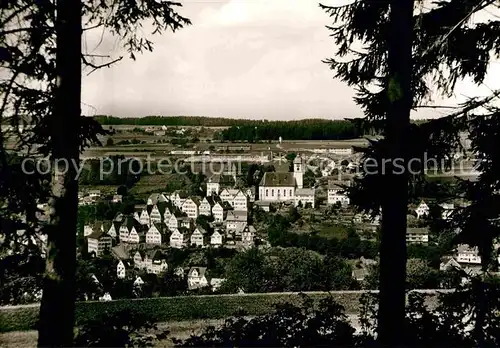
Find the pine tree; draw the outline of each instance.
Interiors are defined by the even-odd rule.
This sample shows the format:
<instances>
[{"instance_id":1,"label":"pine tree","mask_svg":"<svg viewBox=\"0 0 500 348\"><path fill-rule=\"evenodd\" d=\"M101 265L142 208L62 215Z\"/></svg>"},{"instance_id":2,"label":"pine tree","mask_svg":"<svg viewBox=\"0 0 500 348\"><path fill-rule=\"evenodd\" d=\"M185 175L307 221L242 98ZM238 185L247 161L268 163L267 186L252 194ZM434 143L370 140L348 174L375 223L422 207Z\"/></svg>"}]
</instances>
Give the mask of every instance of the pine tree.
<instances>
[{"instance_id":1,"label":"pine tree","mask_svg":"<svg viewBox=\"0 0 500 348\"><path fill-rule=\"evenodd\" d=\"M82 66L93 71L102 67L106 67L121 59L112 59L101 64L95 63L99 58L81 51L82 30L104 29L119 38L132 59L139 53L153 50L152 42L135 30L143 21L152 20L155 33L178 29L190 24L189 20L177 14L174 10L180 3L161 1L138 1L130 2L116 1L75 0L40 1L26 0L15 2L2 2L0 6L0 20L3 30L0 37L0 60L6 77L0 84L3 96L0 114L0 124L13 126L9 139L1 132L1 144L2 174L12 172L13 168L7 159L5 144L13 139L16 143L16 150L50 157L53 171L50 183L52 188L49 197L50 213L48 225L42 230L47 236L47 251L38 345L43 346L72 346L74 321L76 237L77 219L77 183L74 166L79 164L79 153L91 143L98 142L97 134L104 132L96 121L81 115L80 104ZM22 196L11 196L12 191L22 192L21 184L6 190L2 187L3 200L10 200L14 206ZM41 188L29 201L31 209L43 196ZM18 130L21 123L31 127L25 133ZM15 237L18 228L14 227L5 231ZM40 229L32 228L27 231L34 236ZM2 185L15 181L1 180Z\"/></svg>"},{"instance_id":2,"label":"pine tree","mask_svg":"<svg viewBox=\"0 0 500 348\"><path fill-rule=\"evenodd\" d=\"M471 76L478 85L483 82L491 57L498 56L498 21L478 24L471 23L470 17L490 5L495 1L452 1L432 3L431 8L426 8L423 2L418 2L416 9L405 1L387 2L359 1L340 7L322 6L337 25L328 27L338 48L336 58L325 60L335 72L335 76L357 88L355 100L363 109L366 116L364 122L356 122L363 129L383 129L384 140L372 141L370 148L364 150L364 158L374 160L378 165L376 174L364 173L350 192L352 202L375 215L382 211L381 273L379 323L379 340L393 346L404 339L404 265L406 258L406 248L404 240L407 201L412 188L425 182L425 166L418 162L409 168L405 165L408 159L423 159L424 154L447 165L446 156L459 145L458 131L467 128L468 119L464 116L484 104L484 100L472 100L458 107L457 111L437 120L420 124L409 124L407 108L432 107L431 98L433 93L451 96L458 80ZM388 159L391 163L395 156L402 156L403 175L394 176L380 173L382 161ZM398 61L394 60L407 46L412 41L411 49L413 62L406 56L400 56ZM395 99L401 101L406 98L406 106L397 110ZM382 166L386 172L391 172L392 166ZM408 84L410 83L411 97L407 93ZM402 42L396 37L402 33ZM402 148L394 149L395 145Z\"/></svg>"}]
</instances>

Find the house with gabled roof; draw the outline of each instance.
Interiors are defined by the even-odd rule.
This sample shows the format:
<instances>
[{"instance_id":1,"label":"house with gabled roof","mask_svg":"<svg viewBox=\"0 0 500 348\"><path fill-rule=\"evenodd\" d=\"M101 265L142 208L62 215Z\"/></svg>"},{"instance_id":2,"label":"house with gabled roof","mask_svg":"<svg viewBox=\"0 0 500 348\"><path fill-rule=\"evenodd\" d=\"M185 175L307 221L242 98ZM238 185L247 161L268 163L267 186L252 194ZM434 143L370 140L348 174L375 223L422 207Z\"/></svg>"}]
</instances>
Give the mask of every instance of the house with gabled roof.
<instances>
[{"instance_id":1,"label":"house with gabled roof","mask_svg":"<svg viewBox=\"0 0 500 348\"><path fill-rule=\"evenodd\" d=\"M166 242L165 240L165 236L164 232L165 228L163 224L159 223L152 223L146 234L146 241L145 239L146 244L157 245L161 245L161 244Z\"/></svg>"},{"instance_id":2,"label":"house with gabled roof","mask_svg":"<svg viewBox=\"0 0 500 348\"><path fill-rule=\"evenodd\" d=\"M155 274L157 275L167 271L168 267L165 256L160 250L150 250L146 253L144 265L147 273Z\"/></svg>"},{"instance_id":3,"label":"house with gabled roof","mask_svg":"<svg viewBox=\"0 0 500 348\"><path fill-rule=\"evenodd\" d=\"M217 195L219 194L220 186L220 175L216 174L215 174L211 176L210 176L207 181L207 196Z\"/></svg>"},{"instance_id":4,"label":"house with gabled roof","mask_svg":"<svg viewBox=\"0 0 500 348\"><path fill-rule=\"evenodd\" d=\"M127 216L124 220L119 229L119 238L121 243L140 243L141 235L145 238L144 233L144 228L142 224L137 220L131 216ZM130 239L130 235L132 232L132 242ZM139 242L136 240L139 239Z\"/></svg>"},{"instance_id":5,"label":"house with gabled roof","mask_svg":"<svg viewBox=\"0 0 500 348\"><path fill-rule=\"evenodd\" d=\"M197 289L209 286L209 281L207 278L208 275L206 271L207 271L206 267L191 267L188 273L187 279L188 285L188 289L191 290Z\"/></svg>"},{"instance_id":6,"label":"house with gabled roof","mask_svg":"<svg viewBox=\"0 0 500 348\"><path fill-rule=\"evenodd\" d=\"M171 233L169 243L170 243L170 247L175 248L179 248L179 249L184 247L186 242L184 234L178 229L174 228Z\"/></svg>"},{"instance_id":7,"label":"house with gabled roof","mask_svg":"<svg viewBox=\"0 0 500 348\"><path fill-rule=\"evenodd\" d=\"M166 224L170 218L171 217L173 213L173 209L172 204L167 204L165 207L163 214L163 220Z\"/></svg>"},{"instance_id":8,"label":"house with gabled roof","mask_svg":"<svg viewBox=\"0 0 500 348\"><path fill-rule=\"evenodd\" d=\"M163 214L161 213L158 205L156 204L152 206L152 209L150 213L150 218L151 222L161 223Z\"/></svg>"},{"instance_id":9,"label":"house with gabled roof","mask_svg":"<svg viewBox=\"0 0 500 348\"><path fill-rule=\"evenodd\" d=\"M294 202L294 206L297 207L300 203L304 208L307 203L311 204L311 208L315 208L315 189L313 188L299 188L295 190Z\"/></svg>"},{"instance_id":10,"label":"house with gabled roof","mask_svg":"<svg viewBox=\"0 0 500 348\"><path fill-rule=\"evenodd\" d=\"M145 262L146 252L145 254L144 250L136 250L136 251L134 254L133 259L134 267L139 269L143 269L145 266Z\"/></svg>"},{"instance_id":11,"label":"house with gabled roof","mask_svg":"<svg viewBox=\"0 0 500 348\"><path fill-rule=\"evenodd\" d=\"M417 218L421 218L428 215L429 213L429 207L423 199L415 210L416 214L417 214Z\"/></svg>"},{"instance_id":12,"label":"house with gabled roof","mask_svg":"<svg viewBox=\"0 0 500 348\"><path fill-rule=\"evenodd\" d=\"M222 223L224 220L227 212L227 208L220 202L218 202L213 206L212 210L212 214L216 223Z\"/></svg>"},{"instance_id":13,"label":"house with gabled roof","mask_svg":"<svg viewBox=\"0 0 500 348\"><path fill-rule=\"evenodd\" d=\"M247 211L248 209L248 198L246 194L240 190L238 190L236 194L233 197L232 204L231 204L234 209L234 210L241 211Z\"/></svg>"},{"instance_id":14,"label":"house with gabled roof","mask_svg":"<svg viewBox=\"0 0 500 348\"><path fill-rule=\"evenodd\" d=\"M117 266L117 278L120 279L124 279L130 277L133 273L133 266L131 262L127 260L119 260Z\"/></svg>"},{"instance_id":15,"label":"house with gabled roof","mask_svg":"<svg viewBox=\"0 0 500 348\"><path fill-rule=\"evenodd\" d=\"M210 237L210 245L213 247L217 248L223 245L223 237L221 233L217 230L215 230Z\"/></svg>"},{"instance_id":16,"label":"house with gabled roof","mask_svg":"<svg viewBox=\"0 0 500 348\"><path fill-rule=\"evenodd\" d=\"M409 244L427 244L429 241L429 232L428 228L407 227L406 236L406 242Z\"/></svg>"},{"instance_id":17,"label":"house with gabled roof","mask_svg":"<svg viewBox=\"0 0 500 348\"><path fill-rule=\"evenodd\" d=\"M107 250L111 251L112 245L112 238L108 235L99 230L87 236L87 245L88 245L87 249L89 254L93 253L98 257L100 256Z\"/></svg>"},{"instance_id":18,"label":"house with gabled roof","mask_svg":"<svg viewBox=\"0 0 500 348\"><path fill-rule=\"evenodd\" d=\"M242 230L246 224L248 219L248 216L246 211L240 211L232 210L227 213L227 214L225 222L227 231L233 231Z\"/></svg>"},{"instance_id":19,"label":"house with gabled roof","mask_svg":"<svg viewBox=\"0 0 500 348\"><path fill-rule=\"evenodd\" d=\"M346 207L350 204L350 200L346 192L346 188L351 187L351 182L347 180L330 180L328 183L328 193L327 204L335 204L339 203L342 207Z\"/></svg>"},{"instance_id":20,"label":"house with gabled roof","mask_svg":"<svg viewBox=\"0 0 500 348\"><path fill-rule=\"evenodd\" d=\"M146 239L146 234L145 230L141 228L139 229L132 227L132 229L130 231L128 238L128 243L133 244L135 244L144 243Z\"/></svg>"},{"instance_id":21,"label":"house with gabled roof","mask_svg":"<svg viewBox=\"0 0 500 348\"><path fill-rule=\"evenodd\" d=\"M188 194L184 191L180 190L175 190L170 196L170 200L176 207L180 209L186 198L187 199L188 198Z\"/></svg>"},{"instance_id":22,"label":"house with gabled roof","mask_svg":"<svg viewBox=\"0 0 500 348\"><path fill-rule=\"evenodd\" d=\"M206 196L208 197L204 197L200 204L199 209L199 215L211 216L212 214L212 209L215 204L215 200L214 197L216 196Z\"/></svg>"},{"instance_id":23,"label":"house with gabled roof","mask_svg":"<svg viewBox=\"0 0 500 348\"><path fill-rule=\"evenodd\" d=\"M256 229L252 226L254 225L249 225L247 224L244 228L241 233L241 241L244 246L251 246L255 244Z\"/></svg>"},{"instance_id":24,"label":"house with gabled roof","mask_svg":"<svg viewBox=\"0 0 500 348\"><path fill-rule=\"evenodd\" d=\"M141 212L139 219L140 223L144 225L148 225L148 227L151 223L150 215L149 214L147 209L145 207Z\"/></svg>"},{"instance_id":25,"label":"house with gabled roof","mask_svg":"<svg viewBox=\"0 0 500 348\"><path fill-rule=\"evenodd\" d=\"M207 244L205 238L206 240L207 232L201 227L197 227L193 232L190 237L190 244L193 246L203 247Z\"/></svg>"},{"instance_id":26,"label":"house with gabled roof","mask_svg":"<svg viewBox=\"0 0 500 348\"><path fill-rule=\"evenodd\" d=\"M181 208L180 208L182 212L184 212L188 217L192 219L196 219L198 217L199 213L199 207L200 203L198 199L195 197L190 197L192 198L187 198L182 204Z\"/></svg>"},{"instance_id":27,"label":"house with gabled roof","mask_svg":"<svg viewBox=\"0 0 500 348\"><path fill-rule=\"evenodd\" d=\"M119 235L119 231L120 223L114 222L112 222L109 229L108 230L107 234L112 237L112 238L116 240L116 239Z\"/></svg>"},{"instance_id":28,"label":"house with gabled roof","mask_svg":"<svg viewBox=\"0 0 500 348\"><path fill-rule=\"evenodd\" d=\"M175 215L177 214L172 214L167 222L167 225L168 229L172 231L181 227L180 222L180 216Z\"/></svg>"},{"instance_id":29,"label":"house with gabled roof","mask_svg":"<svg viewBox=\"0 0 500 348\"><path fill-rule=\"evenodd\" d=\"M222 190L219 196L223 203L224 202L228 202L232 207L233 205L233 201L235 196L239 191L238 189L234 189L226 188Z\"/></svg>"}]
</instances>

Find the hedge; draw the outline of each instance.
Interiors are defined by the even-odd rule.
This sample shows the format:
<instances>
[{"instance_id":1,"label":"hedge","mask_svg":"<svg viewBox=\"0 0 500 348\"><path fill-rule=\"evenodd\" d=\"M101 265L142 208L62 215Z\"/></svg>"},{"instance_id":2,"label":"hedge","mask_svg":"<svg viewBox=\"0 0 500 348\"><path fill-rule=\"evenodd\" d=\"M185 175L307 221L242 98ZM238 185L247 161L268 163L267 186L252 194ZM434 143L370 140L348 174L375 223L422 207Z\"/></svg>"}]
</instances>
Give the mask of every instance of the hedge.
<instances>
[{"instance_id":1,"label":"hedge","mask_svg":"<svg viewBox=\"0 0 500 348\"><path fill-rule=\"evenodd\" d=\"M206 319L220 319L229 317L242 309L248 315L258 315L268 313L273 310L276 304L288 302L297 304L301 301L298 293L266 293L264 294L217 295L187 296L117 300L105 302L96 301L76 302L76 325L81 325L91 320L100 318L104 312L115 313L126 309L145 314L155 322L161 322ZM39 304L32 305L0 307L0 332L36 330L39 311ZM359 309L359 300L364 291L339 291L330 293L322 292L305 293L316 302L330 295L340 304L344 306L346 314L356 314ZM430 298L435 298L435 291Z\"/></svg>"}]
</instances>

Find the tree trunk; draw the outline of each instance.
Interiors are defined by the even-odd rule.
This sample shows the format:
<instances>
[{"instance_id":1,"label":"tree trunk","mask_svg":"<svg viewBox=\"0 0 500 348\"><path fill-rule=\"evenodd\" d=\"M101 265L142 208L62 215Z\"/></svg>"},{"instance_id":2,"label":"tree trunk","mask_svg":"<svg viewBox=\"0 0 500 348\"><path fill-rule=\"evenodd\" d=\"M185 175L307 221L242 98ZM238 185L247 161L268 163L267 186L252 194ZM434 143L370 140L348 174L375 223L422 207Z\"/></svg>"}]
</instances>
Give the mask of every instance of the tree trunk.
<instances>
[{"instance_id":1,"label":"tree trunk","mask_svg":"<svg viewBox=\"0 0 500 348\"><path fill-rule=\"evenodd\" d=\"M388 91L389 105L387 113L385 134L386 150L384 155L390 162L379 163L379 170L383 171L384 188L386 192L382 204L381 242L380 249L380 294L378 328L378 341L383 346L400 346L404 344L405 292L406 264L407 255L406 244L406 218L408 198L407 146L406 142L410 124L410 112L412 105L411 85L412 67L412 50L413 12L414 0L391 0L389 40L388 47L388 64L389 70ZM404 171L393 167L404 163Z\"/></svg>"},{"instance_id":2,"label":"tree trunk","mask_svg":"<svg viewBox=\"0 0 500 348\"><path fill-rule=\"evenodd\" d=\"M47 229L48 240L47 244L46 269L44 277L43 295L40 312L38 347L68 347L73 345L75 301L76 234L78 201L77 193L78 189L75 166L79 164L79 135L81 91L81 0L56 0L56 60L57 80L55 88L54 108L49 121L52 145L52 197L50 203L50 214Z\"/></svg>"}]
</instances>

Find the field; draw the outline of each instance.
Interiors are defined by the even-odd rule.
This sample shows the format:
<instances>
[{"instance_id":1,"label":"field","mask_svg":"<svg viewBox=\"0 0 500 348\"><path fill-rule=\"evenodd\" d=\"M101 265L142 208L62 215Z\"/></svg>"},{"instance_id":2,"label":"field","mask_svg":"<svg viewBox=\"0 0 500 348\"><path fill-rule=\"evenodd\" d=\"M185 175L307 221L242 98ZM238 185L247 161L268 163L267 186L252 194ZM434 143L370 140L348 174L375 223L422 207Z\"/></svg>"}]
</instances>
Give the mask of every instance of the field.
<instances>
[{"instance_id":1,"label":"field","mask_svg":"<svg viewBox=\"0 0 500 348\"><path fill-rule=\"evenodd\" d=\"M193 320L223 319L229 317L242 310L248 315L252 316L269 313L278 303L300 303L300 293L264 293L262 294L219 295L185 296L142 299L128 299L105 302L91 301L76 303L76 324L81 325L91 320L100 318L105 312L112 314L128 309L136 312L146 314L153 322L179 322ZM0 307L0 332L21 331L35 330L38 318L39 304L32 305ZM334 291L329 293L325 292L310 292L306 294L317 303L321 299L331 295L334 300L343 305L347 314L356 314L359 310L359 300L364 291ZM432 290L424 291L428 295L427 300L430 307L435 306L437 292Z\"/></svg>"}]
</instances>

